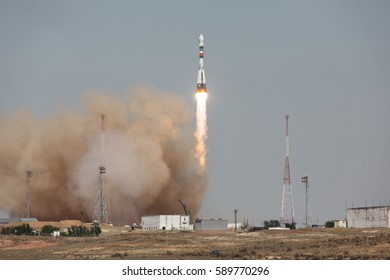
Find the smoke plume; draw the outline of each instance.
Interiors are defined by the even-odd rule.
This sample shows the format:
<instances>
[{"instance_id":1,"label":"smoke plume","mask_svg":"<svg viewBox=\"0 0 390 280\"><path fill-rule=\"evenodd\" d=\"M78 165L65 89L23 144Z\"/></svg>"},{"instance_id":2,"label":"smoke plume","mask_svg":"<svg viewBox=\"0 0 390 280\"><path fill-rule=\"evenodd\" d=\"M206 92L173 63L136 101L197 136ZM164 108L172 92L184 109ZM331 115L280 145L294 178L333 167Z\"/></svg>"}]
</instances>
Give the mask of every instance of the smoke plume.
<instances>
[{"instance_id":1,"label":"smoke plume","mask_svg":"<svg viewBox=\"0 0 390 280\"><path fill-rule=\"evenodd\" d=\"M11 216L23 216L25 200L25 171L31 169L34 173L30 181L31 216L44 220L80 219L80 211L85 211L86 217L91 220L95 203L99 164L101 160L101 113L105 114L105 153L104 158L106 170L105 185L108 191L113 224L122 224L140 221L140 217L145 214L182 214L183 210L178 200L183 200L194 215L199 210L206 183L205 177L194 154L195 141L192 129L192 112L181 98L173 93L161 92L146 88L137 88L132 91L127 100L120 99L115 94L107 95L100 92L91 92L83 95L83 108L81 113L62 107L56 113L44 118L38 118L25 108L0 117L0 210L6 212Z\"/></svg>"}]
</instances>

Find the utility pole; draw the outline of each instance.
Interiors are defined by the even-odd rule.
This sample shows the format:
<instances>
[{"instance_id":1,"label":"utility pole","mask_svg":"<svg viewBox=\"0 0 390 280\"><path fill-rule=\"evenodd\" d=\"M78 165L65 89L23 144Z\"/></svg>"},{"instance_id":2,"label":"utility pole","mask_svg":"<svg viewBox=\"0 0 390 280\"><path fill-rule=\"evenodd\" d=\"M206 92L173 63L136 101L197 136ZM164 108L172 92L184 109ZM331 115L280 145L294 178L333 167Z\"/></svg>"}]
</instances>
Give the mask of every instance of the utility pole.
<instances>
[{"instance_id":1,"label":"utility pole","mask_svg":"<svg viewBox=\"0 0 390 280\"><path fill-rule=\"evenodd\" d=\"M81 220L81 226L83 226L84 220L84 216L85 212L83 209L81 212L80 210Z\"/></svg>"},{"instance_id":2,"label":"utility pole","mask_svg":"<svg viewBox=\"0 0 390 280\"><path fill-rule=\"evenodd\" d=\"M309 183L308 176L303 176L301 179L301 183L302 181L305 185L305 227L309 227L309 192Z\"/></svg>"},{"instance_id":3,"label":"utility pole","mask_svg":"<svg viewBox=\"0 0 390 280\"><path fill-rule=\"evenodd\" d=\"M236 209L234 210L235 216L235 234L237 231L237 214L238 210Z\"/></svg>"}]
</instances>

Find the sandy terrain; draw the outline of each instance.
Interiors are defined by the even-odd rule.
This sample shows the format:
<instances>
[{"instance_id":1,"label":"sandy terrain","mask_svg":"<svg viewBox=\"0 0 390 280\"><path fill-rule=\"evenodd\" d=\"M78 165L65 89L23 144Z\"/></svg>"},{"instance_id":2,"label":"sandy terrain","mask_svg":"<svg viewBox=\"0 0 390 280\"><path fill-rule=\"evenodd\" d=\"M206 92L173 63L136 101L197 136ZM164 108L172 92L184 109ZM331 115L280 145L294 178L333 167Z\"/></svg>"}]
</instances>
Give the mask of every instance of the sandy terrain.
<instances>
[{"instance_id":1,"label":"sandy terrain","mask_svg":"<svg viewBox=\"0 0 390 280\"><path fill-rule=\"evenodd\" d=\"M390 259L390 229L300 229L292 231L278 231L266 230L248 233L244 232L235 234L231 230L209 232L205 231L183 232L169 232L165 231L151 232L144 232L140 230L131 231L129 227L116 227L104 226L100 237L50 237L28 236L10 236L0 235L0 259ZM31 222L31 227L39 226ZM67 221L64 225L70 225Z\"/></svg>"}]
</instances>

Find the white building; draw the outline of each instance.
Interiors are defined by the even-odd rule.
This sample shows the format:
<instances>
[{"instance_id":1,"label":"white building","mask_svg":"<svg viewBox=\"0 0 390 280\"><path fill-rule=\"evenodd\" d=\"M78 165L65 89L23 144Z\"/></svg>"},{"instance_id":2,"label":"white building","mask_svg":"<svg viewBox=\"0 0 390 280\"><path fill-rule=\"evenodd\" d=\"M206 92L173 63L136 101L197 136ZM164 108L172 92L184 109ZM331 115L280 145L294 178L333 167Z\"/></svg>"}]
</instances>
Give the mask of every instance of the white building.
<instances>
[{"instance_id":1,"label":"white building","mask_svg":"<svg viewBox=\"0 0 390 280\"><path fill-rule=\"evenodd\" d=\"M175 215L158 215L156 216L145 216L141 217L141 225L142 229L147 231L158 230L193 230L193 225L190 224L190 220L189 216Z\"/></svg>"},{"instance_id":2,"label":"white building","mask_svg":"<svg viewBox=\"0 0 390 280\"><path fill-rule=\"evenodd\" d=\"M347 221L345 220L334 220L334 227L337 228L346 228L347 226Z\"/></svg>"},{"instance_id":3,"label":"white building","mask_svg":"<svg viewBox=\"0 0 390 280\"><path fill-rule=\"evenodd\" d=\"M390 206L377 206L375 207L367 207L351 208L347 209L347 226L350 228L366 228L379 227L383 227L390 228Z\"/></svg>"},{"instance_id":4,"label":"white building","mask_svg":"<svg viewBox=\"0 0 390 280\"><path fill-rule=\"evenodd\" d=\"M234 229L235 227L235 223L228 223L227 228L230 229ZM242 225L242 223L237 223L237 229L241 229Z\"/></svg>"}]
</instances>

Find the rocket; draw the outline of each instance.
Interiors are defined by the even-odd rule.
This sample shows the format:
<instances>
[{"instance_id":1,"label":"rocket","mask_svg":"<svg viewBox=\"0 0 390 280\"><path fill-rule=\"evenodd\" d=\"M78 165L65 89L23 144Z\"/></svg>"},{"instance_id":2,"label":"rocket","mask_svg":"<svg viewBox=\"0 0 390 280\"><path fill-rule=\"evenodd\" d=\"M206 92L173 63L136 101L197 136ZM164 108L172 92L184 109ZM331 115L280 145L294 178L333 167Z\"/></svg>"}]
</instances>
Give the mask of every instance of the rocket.
<instances>
[{"instance_id":1,"label":"rocket","mask_svg":"<svg viewBox=\"0 0 390 280\"><path fill-rule=\"evenodd\" d=\"M199 38L199 67L197 83L197 88L196 92L207 92L206 86L206 82L204 68L204 61L203 63L204 57L204 38L202 34L201 34Z\"/></svg>"}]
</instances>

